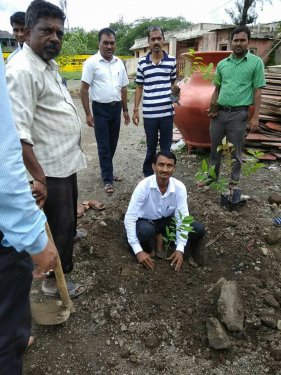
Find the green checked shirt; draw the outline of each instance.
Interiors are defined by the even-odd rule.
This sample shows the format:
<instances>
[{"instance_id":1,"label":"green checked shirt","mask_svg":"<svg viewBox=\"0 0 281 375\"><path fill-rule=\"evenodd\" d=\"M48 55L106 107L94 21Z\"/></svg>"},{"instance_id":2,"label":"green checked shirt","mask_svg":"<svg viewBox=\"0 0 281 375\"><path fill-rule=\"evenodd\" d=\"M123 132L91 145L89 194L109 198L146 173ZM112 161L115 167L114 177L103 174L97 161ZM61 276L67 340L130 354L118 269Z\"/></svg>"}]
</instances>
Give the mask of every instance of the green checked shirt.
<instances>
[{"instance_id":1,"label":"green checked shirt","mask_svg":"<svg viewBox=\"0 0 281 375\"><path fill-rule=\"evenodd\" d=\"M264 67L263 61L258 57L248 51L244 57L239 59L234 57L233 52L229 57L224 59L218 63L215 76L214 83L216 86L220 88L218 99L218 104L222 106L248 106L253 104L254 90L265 86Z\"/></svg>"}]
</instances>

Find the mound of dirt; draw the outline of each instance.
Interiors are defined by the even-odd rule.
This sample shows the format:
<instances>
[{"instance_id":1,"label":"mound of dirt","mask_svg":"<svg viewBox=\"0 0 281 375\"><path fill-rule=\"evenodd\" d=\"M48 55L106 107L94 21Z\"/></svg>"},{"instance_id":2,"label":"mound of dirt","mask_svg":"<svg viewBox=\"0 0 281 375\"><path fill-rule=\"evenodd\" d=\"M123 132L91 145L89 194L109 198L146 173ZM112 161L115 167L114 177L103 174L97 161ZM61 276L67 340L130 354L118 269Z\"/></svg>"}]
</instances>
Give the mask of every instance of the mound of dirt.
<instances>
[{"instance_id":1,"label":"mound of dirt","mask_svg":"<svg viewBox=\"0 0 281 375\"><path fill-rule=\"evenodd\" d=\"M280 343L281 313L281 281L280 276L281 244L281 229L272 226L272 218L281 212L276 204L270 205L267 201L269 194L281 192L281 171L279 163L269 164L255 175L241 181L242 192L251 196L246 204L231 212L220 207L218 194L208 189L197 189L194 178L202 157L198 154L192 158L184 152L179 155L176 176L187 185L189 207L192 215L206 226L206 236L193 255L200 267L192 267L186 259L181 272L174 272L167 260L155 259L155 271L149 272L139 265L129 251L124 231L123 220L132 191L141 177L142 164L145 152L144 132L142 126L123 125L115 161L116 173L123 177L123 181L115 183L116 191L110 198L102 191L94 132L83 123L82 144L88 160L88 169L79 173L79 200L98 199L106 205L105 211L96 211L89 209L79 221L79 226L88 230L88 236L75 245L75 269L72 277L87 286L87 291L74 301L75 312L63 325L54 327L33 326L33 333L38 337L25 356L25 375L73 374L134 375L174 374L199 375L205 374L220 375L249 375L280 374L281 347ZM223 323L222 327L231 345L228 350L216 350L210 346L206 322L210 318L220 319L218 308L222 282L221 277L228 281L235 281L244 316L243 330L232 332ZM31 298L40 295L40 284L34 283ZM79 100L75 99L82 121L84 117ZM131 99L129 109L133 108Z\"/></svg>"}]
</instances>

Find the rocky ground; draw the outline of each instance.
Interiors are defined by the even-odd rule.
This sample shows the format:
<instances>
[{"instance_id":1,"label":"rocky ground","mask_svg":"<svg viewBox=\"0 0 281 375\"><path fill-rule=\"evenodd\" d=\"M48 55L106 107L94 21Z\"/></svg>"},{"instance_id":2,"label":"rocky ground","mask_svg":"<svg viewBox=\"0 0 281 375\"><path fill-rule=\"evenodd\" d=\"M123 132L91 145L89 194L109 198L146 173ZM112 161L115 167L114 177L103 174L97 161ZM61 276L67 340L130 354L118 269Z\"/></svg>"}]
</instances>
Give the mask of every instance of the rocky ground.
<instances>
[{"instance_id":1,"label":"rocky ground","mask_svg":"<svg viewBox=\"0 0 281 375\"><path fill-rule=\"evenodd\" d=\"M241 181L242 192L252 197L246 204L231 212L220 207L218 193L210 190L197 188L194 176L202 159L201 152L190 156L184 151L180 153L175 177L179 178L186 184L191 215L206 225L207 235L194 256L200 267L193 267L186 261L181 271L176 273L165 260L155 260L155 271L149 272L143 269L129 253L124 234L123 219L132 191L142 176L141 170L145 151L144 127L123 124L115 160L116 174L123 177L123 181L115 184L116 190L112 196L107 196L103 191L99 171L96 142L92 130L86 126L82 109L76 93L76 85L69 85L83 122L82 143L88 162L88 169L79 173L79 200L98 198L107 206L103 212L89 209L79 221L79 226L88 229L88 237L75 245L75 269L72 277L87 287L87 291L74 301L75 311L65 323L59 326L45 327L34 324L33 331L37 339L25 356L25 375L86 374L151 375L156 374L179 375L246 375L281 374L281 345L280 340L281 318L281 267L281 229L272 225L273 217L281 213L280 206L273 202L268 203L268 197L274 193L281 194L281 164L276 162L268 164L254 175ZM39 283L34 283L31 298L36 298L41 295Z\"/></svg>"}]
</instances>

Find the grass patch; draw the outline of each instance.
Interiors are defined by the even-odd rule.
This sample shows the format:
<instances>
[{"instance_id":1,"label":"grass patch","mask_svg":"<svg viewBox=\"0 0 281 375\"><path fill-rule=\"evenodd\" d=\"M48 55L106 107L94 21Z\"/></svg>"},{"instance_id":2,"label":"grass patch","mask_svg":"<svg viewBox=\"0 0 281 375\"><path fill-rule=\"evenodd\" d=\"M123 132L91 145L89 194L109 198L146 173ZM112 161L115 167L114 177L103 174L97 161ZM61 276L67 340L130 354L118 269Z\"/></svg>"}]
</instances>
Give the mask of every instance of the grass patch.
<instances>
[{"instance_id":1,"label":"grass patch","mask_svg":"<svg viewBox=\"0 0 281 375\"><path fill-rule=\"evenodd\" d=\"M61 72L60 74L62 78L66 78L68 80L81 80L81 78L82 72Z\"/></svg>"}]
</instances>

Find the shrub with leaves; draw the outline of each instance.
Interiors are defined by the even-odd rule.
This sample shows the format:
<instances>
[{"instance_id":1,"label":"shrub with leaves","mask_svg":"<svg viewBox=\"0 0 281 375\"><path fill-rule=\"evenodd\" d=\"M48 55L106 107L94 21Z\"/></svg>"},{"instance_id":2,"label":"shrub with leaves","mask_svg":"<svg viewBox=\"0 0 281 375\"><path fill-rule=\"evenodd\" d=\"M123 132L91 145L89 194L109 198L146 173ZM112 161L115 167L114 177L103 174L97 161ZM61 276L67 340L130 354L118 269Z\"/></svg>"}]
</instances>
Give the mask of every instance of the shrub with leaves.
<instances>
[{"instance_id":1,"label":"shrub with leaves","mask_svg":"<svg viewBox=\"0 0 281 375\"><path fill-rule=\"evenodd\" d=\"M203 185L207 185L214 190L222 193L226 191L228 187L229 183L228 179L224 177L217 178L214 166L208 166L207 162L204 158L200 167L195 176L196 181L203 184ZM259 158L264 154L259 151L246 149L247 153L252 156L242 164L242 175L248 177L252 174L256 172L261 168L264 167L264 163L259 162ZM230 175L234 160L233 157L234 145L227 141L225 136L220 146L218 146L217 151L222 153L222 157L224 161L224 164L227 175Z\"/></svg>"},{"instance_id":2,"label":"shrub with leaves","mask_svg":"<svg viewBox=\"0 0 281 375\"><path fill-rule=\"evenodd\" d=\"M170 225L166 226L165 231L166 229L166 235L162 237L165 244L166 256L171 244L175 243L176 239L177 233L179 233L179 236L185 239L189 238L188 237L188 233L194 230L191 226L191 225L194 220L193 216L187 215L189 216L185 216L179 211L178 219L177 217L173 217L171 221Z\"/></svg>"},{"instance_id":3,"label":"shrub with leaves","mask_svg":"<svg viewBox=\"0 0 281 375\"><path fill-rule=\"evenodd\" d=\"M257 150L247 149L247 153L252 156L242 165L242 174L247 177L254 173L255 173L260 169L264 167L264 163L260 162L259 159L259 158L263 156L265 154L262 152Z\"/></svg>"},{"instance_id":4,"label":"shrub with leaves","mask_svg":"<svg viewBox=\"0 0 281 375\"><path fill-rule=\"evenodd\" d=\"M185 64L184 71L185 81L189 77L194 73L198 72L202 74L203 78L203 79L208 80L214 83L215 83L216 79L216 76L214 70L214 65L215 64L211 63L207 65L203 63L203 58L199 56L196 56L196 52L194 49L190 48L189 49L187 53L188 59L190 63L189 64Z\"/></svg>"}]
</instances>

